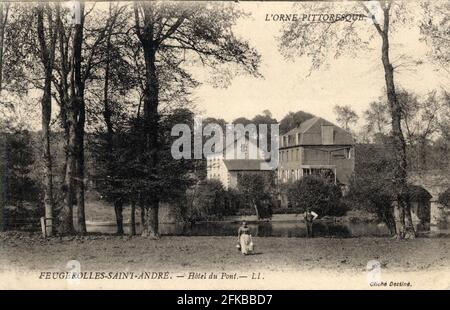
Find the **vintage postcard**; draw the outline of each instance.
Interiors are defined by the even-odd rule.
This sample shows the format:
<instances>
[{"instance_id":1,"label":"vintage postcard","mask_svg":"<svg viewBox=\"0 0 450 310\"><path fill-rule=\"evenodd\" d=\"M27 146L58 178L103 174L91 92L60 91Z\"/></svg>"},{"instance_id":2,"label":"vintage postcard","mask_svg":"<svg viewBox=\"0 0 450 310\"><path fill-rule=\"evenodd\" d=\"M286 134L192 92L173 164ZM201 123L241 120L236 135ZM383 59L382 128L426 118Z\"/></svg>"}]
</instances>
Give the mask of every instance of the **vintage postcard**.
<instances>
[{"instance_id":1,"label":"vintage postcard","mask_svg":"<svg viewBox=\"0 0 450 310\"><path fill-rule=\"evenodd\" d=\"M450 1L415 1L378 0L367 1L0 1L0 289L347 289L450 289ZM180 303L189 303L189 295Z\"/></svg>"}]
</instances>

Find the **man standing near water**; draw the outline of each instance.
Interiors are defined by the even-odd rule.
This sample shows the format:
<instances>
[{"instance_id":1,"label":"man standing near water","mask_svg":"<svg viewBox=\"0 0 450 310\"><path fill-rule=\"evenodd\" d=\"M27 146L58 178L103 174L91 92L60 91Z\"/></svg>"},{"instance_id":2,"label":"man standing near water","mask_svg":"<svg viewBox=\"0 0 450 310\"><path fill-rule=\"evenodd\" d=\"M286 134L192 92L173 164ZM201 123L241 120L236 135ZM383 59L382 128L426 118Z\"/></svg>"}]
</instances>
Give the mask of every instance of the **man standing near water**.
<instances>
[{"instance_id":1,"label":"man standing near water","mask_svg":"<svg viewBox=\"0 0 450 310\"><path fill-rule=\"evenodd\" d=\"M313 224L314 220L318 217L318 214L313 211L309 208L307 208L305 213L304 216L306 224L307 232L307 236L309 237L313 237Z\"/></svg>"}]
</instances>

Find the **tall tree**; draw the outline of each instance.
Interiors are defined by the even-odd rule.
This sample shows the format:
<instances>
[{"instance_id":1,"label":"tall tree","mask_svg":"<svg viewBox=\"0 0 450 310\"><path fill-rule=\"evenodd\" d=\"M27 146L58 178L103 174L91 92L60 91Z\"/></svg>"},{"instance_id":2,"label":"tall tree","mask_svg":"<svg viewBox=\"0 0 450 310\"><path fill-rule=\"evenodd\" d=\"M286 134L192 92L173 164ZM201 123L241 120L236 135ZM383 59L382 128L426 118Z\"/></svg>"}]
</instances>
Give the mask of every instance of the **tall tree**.
<instances>
[{"instance_id":1,"label":"tall tree","mask_svg":"<svg viewBox=\"0 0 450 310\"><path fill-rule=\"evenodd\" d=\"M50 148L50 125L52 110L52 99L51 90L55 57L57 33L56 26L56 21L59 18L60 10L59 6L56 7L56 19L53 16L52 8L47 4L39 4L36 10L37 20L37 31L40 53L40 57L44 71L44 78L43 93L41 101L42 121L41 120L42 128L41 138L42 140L42 156L44 169L43 173L44 187L44 200L46 224L48 227L47 233L52 236L53 230L53 215L54 209L52 159ZM47 20L47 28L45 25L45 20Z\"/></svg>"},{"instance_id":2,"label":"tall tree","mask_svg":"<svg viewBox=\"0 0 450 310\"><path fill-rule=\"evenodd\" d=\"M85 110L84 93L84 80L82 74L82 51L84 24L84 2L75 7L73 24L70 28L70 34L67 33L61 17L58 19L60 63L58 68L60 79L58 83L60 95L60 103L64 125L67 134L66 149L66 158L64 184L63 188L64 194L64 201L59 216L60 225L59 229L62 234L74 234L73 217L73 207L75 196L77 204L79 232L83 234L86 231L84 219L84 149L83 145L84 139Z\"/></svg>"},{"instance_id":3,"label":"tall tree","mask_svg":"<svg viewBox=\"0 0 450 310\"><path fill-rule=\"evenodd\" d=\"M390 56L390 35L394 21L390 19L404 8L404 3L395 2L393 8L393 1L389 0L358 2L358 7L351 8L353 12L361 11L372 21L373 31L369 39L377 35L381 41L380 56L383 69L390 115L392 131L392 141L395 157L395 167L392 181L399 215L398 238L415 238L415 232L412 223L410 210L407 197L407 169L406 146L401 124L402 108L398 100L394 76L394 68ZM308 22L299 21L293 22L286 26L280 39L280 48L286 57L294 57L289 52L296 51L295 55L309 55L312 59L312 69L317 69L325 62L329 51L335 51L335 58L346 52L356 56L359 51L367 47L366 33L356 29L356 20L348 22L343 20L326 23ZM332 4L321 4L327 7ZM403 22L399 18L396 22Z\"/></svg>"},{"instance_id":4,"label":"tall tree","mask_svg":"<svg viewBox=\"0 0 450 310\"><path fill-rule=\"evenodd\" d=\"M407 141L410 147L412 154L410 162L410 166L414 169L422 170L427 169L427 155L428 147L433 136L438 131L439 125L439 115L444 111L444 101L438 97L435 91L429 92L425 98L421 98L409 92L403 90L398 93L399 101L402 107L402 125L406 134Z\"/></svg>"},{"instance_id":5,"label":"tall tree","mask_svg":"<svg viewBox=\"0 0 450 310\"><path fill-rule=\"evenodd\" d=\"M359 117L355 111L350 107L352 106L347 105L339 106L341 105L337 105L334 107L334 111L336 115L338 124L343 127L346 131L350 131L350 129L351 125L355 125L359 118Z\"/></svg>"},{"instance_id":6,"label":"tall tree","mask_svg":"<svg viewBox=\"0 0 450 310\"><path fill-rule=\"evenodd\" d=\"M384 97L376 101L371 102L368 109L364 111L365 129L370 136L372 136L372 142L377 143L386 143L385 138L389 133L388 127L389 125L389 114L388 107L384 101Z\"/></svg>"},{"instance_id":7,"label":"tall tree","mask_svg":"<svg viewBox=\"0 0 450 310\"><path fill-rule=\"evenodd\" d=\"M75 18L72 23L68 25L60 18L58 24L58 45L59 53L57 70L58 74L54 81L58 92L58 102L60 106L61 121L66 133L66 158L64 184L64 202L60 212L61 232L65 234L74 233L72 214L74 201L77 206L78 230L80 234L86 233L84 202L85 182L85 156L84 152L86 117L86 94L87 84L97 78L94 73L105 62L104 54L99 52L100 48L106 42L109 25L108 18L103 19L105 12L95 9L95 3L85 13L85 3L81 2L75 2L73 14ZM91 14L90 22L86 22L86 17ZM97 23L100 18L101 24Z\"/></svg>"},{"instance_id":8,"label":"tall tree","mask_svg":"<svg viewBox=\"0 0 450 310\"><path fill-rule=\"evenodd\" d=\"M11 16L8 29L4 30L9 34L4 38L7 45L14 45L16 52L12 54L10 46L4 46L6 65L4 72L9 81L3 85L8 85L8 93L23 96L27 94L31 87L42 91L41 106L41 127L42 175L43 200L45 208L45 217L49 220L45 223L48 225L47 233L51 235L53 231L53 218L55 206L53 196L53 175L51 150L50 125L52 114L52 99L51 90L55 58L57 31L56 22L60 15L59 5L52 6L48 3L43 3L33 7L18 5L12 6L9 11ZM19 83L13 82L18 80Z\"/></svg>"},{"instance_id":9,"label":"tall tree","mask_svg":"<svg viewBox=\"0 0 450 310\"><path fill-rule=\"evenodd\" d=\"M97 78L91 84L91 90L87 90L91 103L90 111L93 116L102 114L101 125L97 125L93 150L95 155L96 165L96 181L97 189L109 201L113 203L116 216L118 234L123 234L123 204L130 200L131 192L129 187L123 181L126 177L126 164L121 157L121 148L123 144L125 125L128 117L126 111L129 101L124 97L137 83L133 81L134 76L128 76L128 73L132 68L126 59L129 46L125 43L129 38L123 31L128 25L127 19L129 15L125 14L126 6L110 3L107 14L105 38L98 46L97 60L103 65L95 71ZM102 95L97 94L102 87ZM92 123L96 124L95 119Z\"/></svg>"},{"instance_id":10,"label":"tall tree","mask_svg":"<svg viewBox=\"0 0 450 310\"><path fill-rule=\"evenodd\" d=\"M78 229L79 233L86 234L84 195L85 188L84 181L84 143L85 117L86 111L84 94L86 79L82 70L82 53L84 34L84 3L81 1L79 9L79 21L75 19L74 31L74 35L72 43L72 55L73 59L69 91L70 96L69 107L69 128L73 129L73 140L69 136L69 149L73 151L75 165L76 197L77 207ZM77 11L74 16L77 18Z\"/></svg>"},{"instance_id":11,"label":"tall tree","mask_svg":"<svg viewBox=\"0 0 450 310\"><path fill-rule=\"evenodd\" d=\"M158 58L165 52L170 51L172 56L182 63L186 53L201 60L205 64L218 66L228 63L235 63L246 71L256 75L260 56L246 42L235 37L231 28L241 13L230 5L221 3L167 3L161 2L134 2L135 31L143 51L143 56L145 63L145 77L143 93L143 122L145 126L145 134L144 149L147 155L147 164L149 168L148 177L157 180L157 173L159 141L159 111L160 95L159 72L157 66ZM160 197L157 191L147 192L144 198L146 213L145 222L143 226L143 236L159 237L158 224L158 214Z\"/></svg>"}]
</instances>

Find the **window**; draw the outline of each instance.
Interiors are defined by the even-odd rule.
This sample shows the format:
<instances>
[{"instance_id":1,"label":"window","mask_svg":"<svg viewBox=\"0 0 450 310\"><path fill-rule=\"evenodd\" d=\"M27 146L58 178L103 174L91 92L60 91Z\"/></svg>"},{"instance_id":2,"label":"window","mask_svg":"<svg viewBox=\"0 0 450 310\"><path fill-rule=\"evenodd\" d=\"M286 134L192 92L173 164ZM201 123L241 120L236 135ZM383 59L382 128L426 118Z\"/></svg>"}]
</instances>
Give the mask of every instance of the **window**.
<instances>
[{"instance_id":1,"label":"window","mask_svg":"<svg viewBox=\"0 0 450 310\"><path fill-rule=\"evenodd\" d=\"M288 146L290 146L295 145L296 141L295 140L295 135L289 135L288 138Z\"/></svg>"},{"instance_id":2,"label":"window","mask_svg":"<svg viewBox=\"0 0 450 310\"><path fill-rule=\"evenodd\" d=\"M345 150L341 149L343 150L338 150L333 152L332 155L334 159L343 159L347 158L346 155L346 150Z\"/></svg>"}]
</instances>

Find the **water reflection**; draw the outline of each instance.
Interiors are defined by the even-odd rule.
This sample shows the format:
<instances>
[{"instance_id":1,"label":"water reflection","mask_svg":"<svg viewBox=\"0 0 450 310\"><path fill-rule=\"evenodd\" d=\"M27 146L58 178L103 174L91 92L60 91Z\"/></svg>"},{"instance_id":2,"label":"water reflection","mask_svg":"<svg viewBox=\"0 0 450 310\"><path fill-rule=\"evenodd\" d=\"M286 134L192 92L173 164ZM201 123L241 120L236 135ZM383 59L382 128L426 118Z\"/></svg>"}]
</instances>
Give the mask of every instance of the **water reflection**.
<instances>
[{"instance_id":1,"label":"water reflection","mask_svg":"<svg viewBox=\"0 0 450 310\"><path fill-rule=\"evenodd\" d=\"M237 236L238 229L241 223L239 222L202 222L193 224L160 224L160 231L162 235L175 236ZM389 232L385 225L379 225L372 223L333 223L315 222L313 228L315 237L339 237L343 238L352 237L375 236L389 236ZM306 237L307 235L305 223L297 221L282 221L278 222L249 222L248 225L251 231L252 235L260 237ZM87 225L88 232L107 233L113 234L117 231L114 224L108 225L92 225ZM124 229L127 234L130 232L130 225L124 225ZM136 228L138 235L140 231L139 223Z\"/></svg>"}]
</instances>

